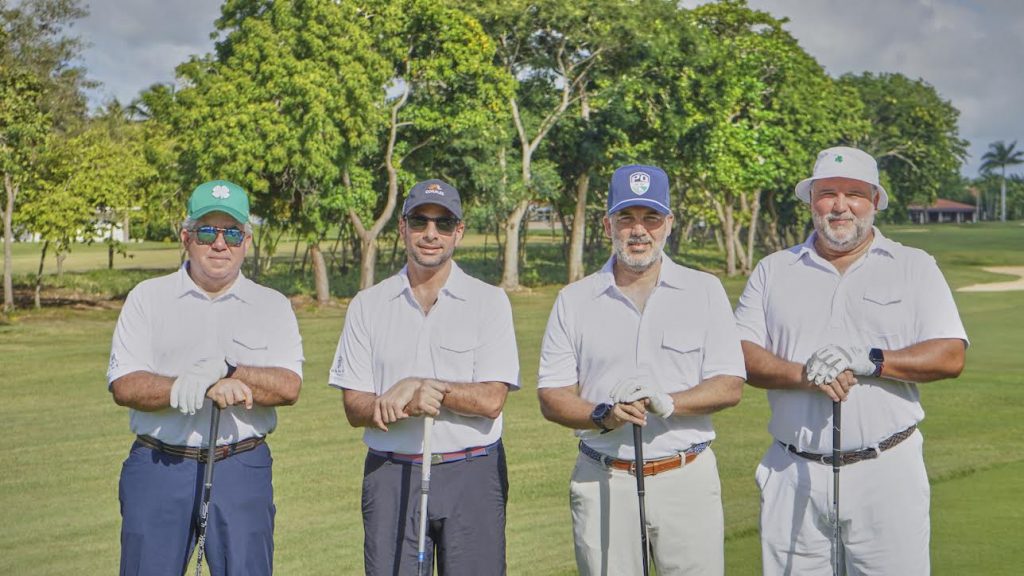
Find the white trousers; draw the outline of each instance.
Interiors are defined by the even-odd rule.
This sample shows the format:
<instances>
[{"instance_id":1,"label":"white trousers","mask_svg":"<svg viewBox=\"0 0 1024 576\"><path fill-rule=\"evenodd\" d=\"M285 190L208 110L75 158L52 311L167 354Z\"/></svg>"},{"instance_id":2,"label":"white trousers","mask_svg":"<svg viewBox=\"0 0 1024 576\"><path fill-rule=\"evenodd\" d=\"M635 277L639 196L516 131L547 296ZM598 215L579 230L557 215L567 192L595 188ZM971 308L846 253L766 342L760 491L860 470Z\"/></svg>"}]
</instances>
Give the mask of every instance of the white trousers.
<instances>
[{"instance_id":1,"label":"white trousers","mask_svg":"<svg viewBox=\"0 0 1024 576\"><path fill-rule=\"evenodd\" d=\"M846 573L851 576L870 575L912 576L929 574L930 489L923 459L923 439L919 430L875 459L861 461L840 468L839 514ZM832 466L801 458L773 441L757 469L756 481L761 491L761 534L764 576L789 575L832 575L831 556L834 523L833 487L834 481Z\"/></svg>"},{"instance_id":2,"label":"white trousers","mask_svg":"<svg viewBox=\"0 0 1024 576\"><path fill-rule=\"evenodd\" d=\"M709 447L691 463L680 468L645 478L645 503L649 545L652 549L651 561L659 576L689 575L715 576L724 574L724 527L720 483L715 455ZM608 468L581 453L573 471L570 489L576 559L579 573L584 576L626 576L642 574L642 551L636 478L627 472Z\"/></svg>"}]
</instances>

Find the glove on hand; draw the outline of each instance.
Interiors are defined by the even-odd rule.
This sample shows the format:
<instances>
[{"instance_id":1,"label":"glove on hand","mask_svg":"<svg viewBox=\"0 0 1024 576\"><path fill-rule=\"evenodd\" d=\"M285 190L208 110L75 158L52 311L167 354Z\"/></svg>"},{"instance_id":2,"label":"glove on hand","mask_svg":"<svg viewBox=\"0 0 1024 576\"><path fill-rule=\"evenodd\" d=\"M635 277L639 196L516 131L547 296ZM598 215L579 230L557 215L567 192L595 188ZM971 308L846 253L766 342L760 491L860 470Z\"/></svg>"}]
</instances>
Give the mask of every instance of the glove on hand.
<instances>
[{"instance_id":1,"label":"glove on hand","mask_svg":"<svg viewBox=\"0 0 1024 576\"><path fill-rule=\"evenodd\" d=\"M870 360L868 349L861 346L843 346L832 344L824 347L815 352L807 361L807 378L819 386L835 380L842 371L849 369L856 375L867 376L873 375L876 365Z\"/></svg>"},{"instance_id":2,"label":"glove on hand","mask_svg":"<svg viewBox=\"0 0 1024 576\"><path fill-rule=\"evenodd\" d=\"M618 383L611 393L611 400L615 403L629 403L646 398L650 400L649 407L650 411L663 418L667 418L673 414L675 408L673 399L669 394L654 389L645 383L649 377L643 376L635 376L624 379Z\"/></svg>"},{"instance_id":3,"label":"glove on hand","mask_svg":"<svg viewBox=\"0 0 1024 576\"><path fill-rule=\"evenodd\" d=\"M175 380L170 393L170 406L176 408L183 414L194 415L203 405L207 390L225 376L227 372L227 365L223 357L202 358Z\"/></svg>"}]
</instances>

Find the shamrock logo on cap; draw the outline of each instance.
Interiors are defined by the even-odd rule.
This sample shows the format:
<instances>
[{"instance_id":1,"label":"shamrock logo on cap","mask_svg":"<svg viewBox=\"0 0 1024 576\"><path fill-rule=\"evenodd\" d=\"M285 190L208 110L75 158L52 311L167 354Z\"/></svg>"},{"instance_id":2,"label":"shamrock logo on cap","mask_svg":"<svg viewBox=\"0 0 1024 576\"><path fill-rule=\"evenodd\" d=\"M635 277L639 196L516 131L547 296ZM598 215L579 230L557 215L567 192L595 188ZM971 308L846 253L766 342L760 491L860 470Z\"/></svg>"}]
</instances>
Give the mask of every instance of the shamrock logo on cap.
<instances>
[{"instance_id":1,"label":"shamrock logo on cap","mask_svg":"<svg viewBox=\"0 0 1024 576\"><path fill-rule=\"evenodd\" d=\"M212 196L219 199L226 199L230 197L230 192L228 187L224 185L218 185L212 188Z\"/></svg>"},{"instance_id":2,"label":"shamrock logo on cap","mask_svg":"<svg viewBox=\"0 0 1024 576\"><path fill-rule=\"evenodd\" d=\"M843 161L844 160L842 155L836 155L835 160L836 163L842 163Z\"/></svg>"}]
</instances>

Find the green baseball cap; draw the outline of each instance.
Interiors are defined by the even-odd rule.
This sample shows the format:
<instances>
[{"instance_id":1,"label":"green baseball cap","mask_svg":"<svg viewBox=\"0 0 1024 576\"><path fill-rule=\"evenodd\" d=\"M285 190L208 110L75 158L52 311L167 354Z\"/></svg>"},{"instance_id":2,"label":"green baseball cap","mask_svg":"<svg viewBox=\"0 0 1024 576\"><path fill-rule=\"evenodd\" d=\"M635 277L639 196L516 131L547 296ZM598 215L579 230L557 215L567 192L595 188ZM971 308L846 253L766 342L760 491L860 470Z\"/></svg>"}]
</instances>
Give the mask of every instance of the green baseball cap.
<instances>
[{"instance_id":1,"label":"green baseball cap","mask_svg":"<svg viewBox=\"0 0 1024 576\"><path fill-rule=\"evenodd\" d=\"M203 183L196 187L193 191L188 202L188 217L193 220L197 220L211 212L224 212L240 223L245 224L249 222L249 199L244 189L235 183L224 180L215 180Z\"/></svg>"}]
</instances>

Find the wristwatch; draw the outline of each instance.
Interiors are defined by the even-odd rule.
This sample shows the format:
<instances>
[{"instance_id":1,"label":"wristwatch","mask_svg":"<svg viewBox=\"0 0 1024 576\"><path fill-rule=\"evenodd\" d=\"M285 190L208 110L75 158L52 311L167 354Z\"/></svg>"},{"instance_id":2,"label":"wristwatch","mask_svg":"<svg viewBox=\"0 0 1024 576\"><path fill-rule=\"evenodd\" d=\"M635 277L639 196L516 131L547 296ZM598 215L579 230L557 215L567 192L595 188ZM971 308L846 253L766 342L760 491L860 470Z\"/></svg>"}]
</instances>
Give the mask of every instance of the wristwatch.
<instances>
[{"instance_id":1,"label":"wristwatch","mask_svg":"<svg viewBox=\"0 0 1024 576\"><path fill-rule=\"evenodd\" d=\"M597 405L596 405L590 417L596 426L602 430L602 433L610 432L612 430L603 424L603 421L612 410L612 405L607 403L602 403Z\"/></svg>"},{"instance_id":2,"label":"wristwatch","mask_svg":"<svg viewBox=\"0 0 1024 576\"><path fill-rule=\"evenodd\" d=\"M232 363L225 358L225 363L227 367L227 370L224 378L232 378L234 374L237 369L236 365L230 364Z\"/></svg>"},{"instance_id":3,"label":"wristwatch","mask_svg":"<svg viewBox=\"0 0 1024 576\"><path fill-rule=\"evenodd\" d=\"M878 348L871 348L869 352L869 359L875 366L875 370L872 375L872 377L880 377L883 369L884 361L884 355L882 350Z\"/></svg>"}]
</instances>

